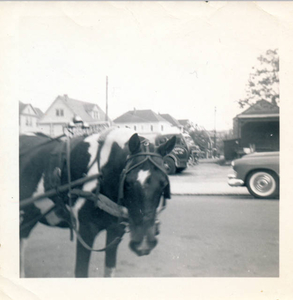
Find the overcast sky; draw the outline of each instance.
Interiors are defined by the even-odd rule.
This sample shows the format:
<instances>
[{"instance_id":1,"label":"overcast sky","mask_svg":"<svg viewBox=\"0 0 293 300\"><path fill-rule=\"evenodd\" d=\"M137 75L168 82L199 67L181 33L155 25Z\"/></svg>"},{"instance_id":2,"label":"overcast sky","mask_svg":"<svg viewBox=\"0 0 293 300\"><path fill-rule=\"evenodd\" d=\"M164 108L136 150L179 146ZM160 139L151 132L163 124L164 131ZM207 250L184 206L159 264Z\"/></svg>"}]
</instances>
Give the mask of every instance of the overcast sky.
<instances>
[{"instance_id":1,"label":"overcast sky","mask_svg":"<svg viewBox=\"0 0 293 300\"><path fill-rule=\"evenodd\" d=\"M109 116L113 119L133 108L140 109L151 109L156 112L169 114L178 119L187 119L210 130L214 129L215 117L214 110L217 106L216 123L217 130L232 129L232 118L242 111L235 102L245 95L245 85L252 67L256 64L258 55L264 54L266 50L278 48L278 20L267 12L261 9L252 2L174 2L112 2L34 3L34 8L19 19L19 49L18 74L19 78L18 99L25 103L31 103L45 111L57 96L65 94L74 99L96 103L105 111L106 75L109 79Z\"/></svg>"}]
</instances>

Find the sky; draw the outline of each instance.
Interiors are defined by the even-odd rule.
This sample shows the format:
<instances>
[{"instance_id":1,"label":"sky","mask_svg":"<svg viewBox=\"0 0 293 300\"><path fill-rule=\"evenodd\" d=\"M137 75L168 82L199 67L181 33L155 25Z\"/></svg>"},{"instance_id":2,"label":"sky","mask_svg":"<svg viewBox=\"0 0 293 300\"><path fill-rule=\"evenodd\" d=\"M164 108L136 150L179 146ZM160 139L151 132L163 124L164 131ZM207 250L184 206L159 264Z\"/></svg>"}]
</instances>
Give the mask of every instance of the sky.
<instances>
[{"instance_id":1,"label":"sky","mask_svg":"<svg viewBox=\"0 0 293 300\"><path fill-rule=\"evenodd\" d=\"M106 103L106 76L108 76L108 92L109 116L112 120L129 110L138 109L151 109L157 113L167 113L178 119L187 119L209 130L227 130L232 128L232 119L243 111L236 102L245 96L245 86L252 68L257 62L257 57L271 49L278 48L279 24L277 19L259 6L252 2L175 2L108 2L34 3L35 7L18 19L18 56L17 69L18 81L17 92L18 100L35 106L45 111L58 95L66 94L71 98L96 103L105 111Z\"/></svg>"}]
</instances>

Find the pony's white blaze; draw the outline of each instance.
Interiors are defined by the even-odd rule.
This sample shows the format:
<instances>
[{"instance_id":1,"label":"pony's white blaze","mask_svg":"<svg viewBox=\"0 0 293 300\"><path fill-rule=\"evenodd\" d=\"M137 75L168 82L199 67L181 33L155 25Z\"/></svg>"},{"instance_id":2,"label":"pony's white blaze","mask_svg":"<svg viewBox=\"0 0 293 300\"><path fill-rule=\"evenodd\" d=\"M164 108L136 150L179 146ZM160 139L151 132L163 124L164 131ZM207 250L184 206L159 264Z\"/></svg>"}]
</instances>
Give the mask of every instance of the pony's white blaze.
<instances>
[{"instance_id":1,"label":"pony's white blaze","mask_svg":"<svg viewBox=\"0 0 293 300\"><path fill-rule=\"evenodd\" d=\"M135 132L126 128L124 129L114 130L110 132L109 133L106 137L103 147L101 150L100 160L100 164L101 168L108 162L112 147L114 142L118 144L121 149L125 148L125 144Z\"/></svg>"},{"instance_id":2,"label":"pony's white blaze","mask_svg":"<svg viewBox=\"0 0 293 300\"><path fill-rule=\"evenodd\" d=\"M137 181L140 182L140 183L143 187L148 177L151 175L149 170L141 170L138 172Z\"/></svg>"}]
</instances>

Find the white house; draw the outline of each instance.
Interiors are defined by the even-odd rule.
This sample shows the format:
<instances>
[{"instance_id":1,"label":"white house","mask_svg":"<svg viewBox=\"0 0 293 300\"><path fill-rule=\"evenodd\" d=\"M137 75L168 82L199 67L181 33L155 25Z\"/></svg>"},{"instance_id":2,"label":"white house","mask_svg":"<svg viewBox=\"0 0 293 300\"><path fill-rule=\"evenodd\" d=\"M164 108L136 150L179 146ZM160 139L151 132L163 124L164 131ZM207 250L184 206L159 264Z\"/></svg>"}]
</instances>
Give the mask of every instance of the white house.
<instances>
[{"instance_id":1,"label":"white house","mask_svg":"<svg viewBox=\"0 0 293 300\"><path fill-rule=\"evenodd\" d=\"M180 129L174 126L168 121L164 118L158 114L157 114L151 110L138 110L134 109L133 111L129 111L120 116L113 121L118 127L128 127L139 133L144 134L160 133L163 134L172 133L176 133L180 132Z\"/></svg>"},{"instance_id":2,"label":"white house","mask_svg":"<svg viewBox=\"0 0 293 300\"><path fill-rule=\"evenodd\" d=\"M26 104L19 101L19 133L35 132L40 131L38 124L39 118L43 115L42 111L38 108L33 107L31 104Z\"/></svg>"},{"instance_id":3,"label":"white house","mask_svg":"<svg viewBox=\"0 0 293 300\"><path fill-rule=\"evenodd\" d=\"M184 126L181 124L180 124L178 120L173 117L169 114L158 114L162 117L169 122L173 126L175 131L180 130L178 131L183 132L184 130Z\"/></svg>"},{"instance_id":4,"label":"white house","mask_svg":"<svg viewBox=\"0 0 293 300\"><path fill-rule=\"evenodd\" d=\"M72 121L74 117L79 116L83 122L86 122L90 127L90 132L95 132L108 127L111 121L106 119L106 115L102 109L96 104L73 99L69 98L66 94L62 96L58 96L55 100L47 110L42 117L39 122L39 127L43 133L55 137L61 135L64 131L64 127L68 125Z\"/></svg>"}]
</instances>

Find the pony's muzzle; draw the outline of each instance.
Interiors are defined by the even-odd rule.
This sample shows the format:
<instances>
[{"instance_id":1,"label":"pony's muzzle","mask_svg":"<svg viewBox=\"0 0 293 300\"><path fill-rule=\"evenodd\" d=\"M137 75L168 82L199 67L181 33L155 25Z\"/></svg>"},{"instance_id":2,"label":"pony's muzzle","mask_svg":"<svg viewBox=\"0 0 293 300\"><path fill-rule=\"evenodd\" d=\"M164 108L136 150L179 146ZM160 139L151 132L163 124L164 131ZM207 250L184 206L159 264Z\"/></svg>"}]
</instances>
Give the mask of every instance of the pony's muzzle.
<instances>
[{"instance_id":1,"label":"pony's muzzle","mask_svg":"<svg viewBox=\"0 0 293 300\"><path fill-rule=\"evenodd\" d=\"M129 245L130 249L134 252L139 256L141 256L148 255L157 244L157 239L155 238L151 240L149 240L147 236L144 236L141 242L131 241L130 241Z\"/></svg>"}]
</instances>

